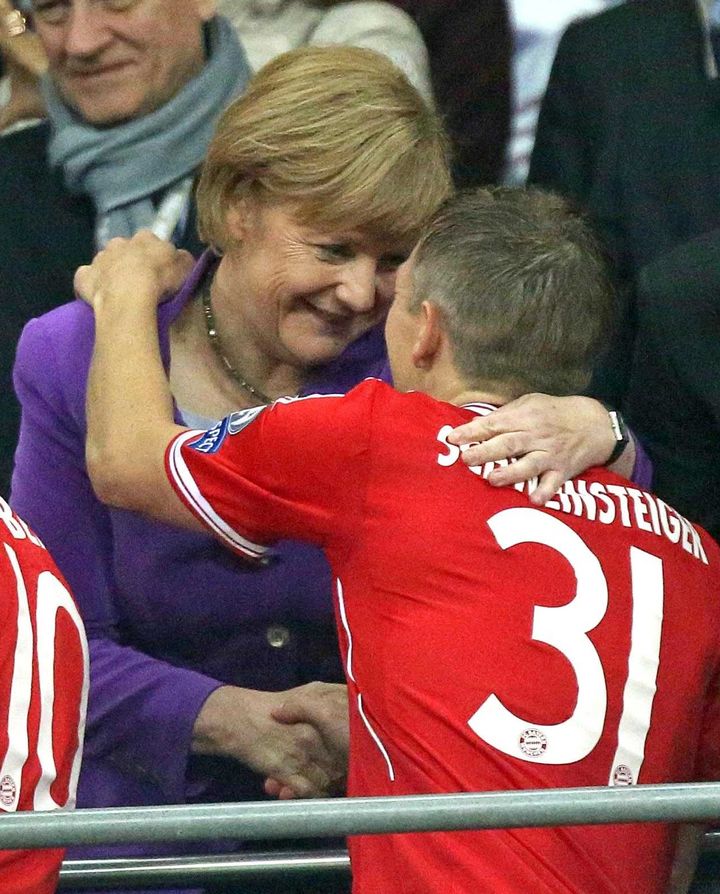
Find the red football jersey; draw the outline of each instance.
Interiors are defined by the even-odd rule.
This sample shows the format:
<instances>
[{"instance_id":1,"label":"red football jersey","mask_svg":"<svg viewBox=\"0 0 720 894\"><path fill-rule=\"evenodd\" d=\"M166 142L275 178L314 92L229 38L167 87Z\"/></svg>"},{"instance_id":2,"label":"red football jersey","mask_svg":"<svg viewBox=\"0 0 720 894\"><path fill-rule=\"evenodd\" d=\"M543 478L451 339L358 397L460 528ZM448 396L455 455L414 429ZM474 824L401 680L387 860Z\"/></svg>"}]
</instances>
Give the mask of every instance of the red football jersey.
<instances>
[{"instance_id":1,"label":"red football jersey","mask_svg":"<svg viewBox=\"0 0 720 894\"><path fill-rule=\"evenodd\" d=\"M40 540L0 498L0 609L2 634L0 648L0 811L11 812L19 810L46 810L74 807L82 750L88 687L88 650L82 621L64 580ZM56 890L63 853L62 849L0 851L0 890L6 894L49 894Z\"/></svg>"},{"instance_id":2,"label":"red football jersey","mask_svg":"<svg viewBox=\"0 0 720 894\"><path fill-rule=\"evenodd\" d=\"M659 500L605 470L595 469L568 484L544 509L529 504L526 486L498 489L485 482L489 468L468 469L446 439L451 428L489 407L458 408L417 393L402 395L378 381L367 381L347 395L278 401L271 408L234 413L208 433L185 432L167 449L168 474L185 503L235 550L258 558L274 538L295 537L323 546L335 577L337 619L350 693L351 719L350 795L385 795L672 782L720 778L720 705L717 697L720 667L720 552L715 543ZM360 836L350 843L357 892L468 892L648 894L665 890L674 844L674 829L660 823L570 828Z\"/></svg>"}]
</instances>

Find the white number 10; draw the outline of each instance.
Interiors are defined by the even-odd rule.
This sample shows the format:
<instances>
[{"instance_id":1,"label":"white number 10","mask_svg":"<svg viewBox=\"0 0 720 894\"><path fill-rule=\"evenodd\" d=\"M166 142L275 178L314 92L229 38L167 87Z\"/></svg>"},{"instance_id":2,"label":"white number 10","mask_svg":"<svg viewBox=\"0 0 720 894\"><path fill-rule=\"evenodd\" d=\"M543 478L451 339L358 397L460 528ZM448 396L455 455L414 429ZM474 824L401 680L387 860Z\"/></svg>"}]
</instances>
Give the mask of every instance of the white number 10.
<instances>
[{"instance_id":1,"label":"white number 10","mask_svg":"<svg viewBox=\"0 0 720 894\"><path fill-rule=\"evenodd\" d=\"M548 764L574 763L586 757L598 743L604 727L607 705L607 687L600 657L587 634L603 620L608 604L607 582L599 560L575 531L558 519L532 508L512 508L500 512L489 519L488 523L500 547L506 549L522 543L537 543L554 549L570 563L577 580L576 595L568 604L557 607L535 606L532 637L557 649L568 659L576 676L578 689L577 704L571 716L559 724L544 725L520 718L510 712L494 694L489 696L468 722L473 731L486 742L504 753L525 761ZM632 546L630 553L633 609L630 652L616 750L610 771L608 785L637 783L642 764L656 687L663 612L663 582L662 561L657 557ZM532 748L527 746L528 732L533 736Z\"/></svg>"},{"instance_id":2,"label":"white number 10","mask_svg":"<svg viewBox=\"0 0 720 894\"><path fill-rule=\"evenodd\" d=\"M15 576L18 603L17 630L7 722L8 748L0 769L0 780L11 783L10 788L0 792L3 810L14 811L20 802L23 769L31 751L28 724L34 672L38 675L40 702L40 716L37 737L37 752L41 773L33 794L33 810L50 810L59 807L73 808L80 766L88 688L88 647L79 613L67 589L50 571L41 571L37 578L35 621L36 641L33 634L32 611L24 577L14 550L5 543L5 550ZM53 744L53 727L55 691L56 624L59 610L66 612L75 627L83 656L84 674L78 717L78 744L70 770L68 785L68 802L57 805L50 790L58 775Z\"/></svg>"}]
</instances>

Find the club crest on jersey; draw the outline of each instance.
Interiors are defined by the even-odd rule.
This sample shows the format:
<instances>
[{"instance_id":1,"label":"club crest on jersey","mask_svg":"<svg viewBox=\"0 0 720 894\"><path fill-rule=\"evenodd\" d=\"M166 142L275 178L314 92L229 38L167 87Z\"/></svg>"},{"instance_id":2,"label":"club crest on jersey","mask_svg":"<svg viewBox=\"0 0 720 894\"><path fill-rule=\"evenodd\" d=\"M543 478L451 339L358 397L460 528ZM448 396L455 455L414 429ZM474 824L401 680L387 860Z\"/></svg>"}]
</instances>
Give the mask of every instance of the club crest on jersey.
<instances>
[{"instance_id":1,"label":"club crest on jersey","mask_svg":"<svg viewBox=\"0 0 720 894\"><path fill-rule=\"evenodd\" d=\"M520 736L519 741L520 750L529 757L537 758L543 755L547 748L547 738L541 730L534 728L526 729Z\"/></svg>"},{"instance_id":2,"label":"club crest on jersey","mask_svg":"<svg viewBox=\"0 0 720 894\"><path fill-rule=\"evenodd\" d=\"M220 421L212 428L205 432L195 440L189 443L189 447L206 454L213 454L219 449L227 435L234 435L245 429L266 407L261 406L234 412Z\"/></svg>"},{"instance_id":3,"label":"club crest on jersey","mask_svg":"<svg viewBox=\"0 0 720 894\"><path fill-rule=\"evenodd\" d=\"M17 795L17 787L13 778L9 775L4 775L0 781L0 802L5 806L12 806L15 802Z\"/></svg>"},{"instance_id":4,"label":"club crest on jersey","mask_svg":"<svg viewBox=\"0 0 720 894\"><path fill-rule=\"evenodd\" d=\"M619 764L614 768L613 775L613 785L618 786L629 786L634 784L634 779L632 771L627 765Z\"/></svg>"}]
</instances>

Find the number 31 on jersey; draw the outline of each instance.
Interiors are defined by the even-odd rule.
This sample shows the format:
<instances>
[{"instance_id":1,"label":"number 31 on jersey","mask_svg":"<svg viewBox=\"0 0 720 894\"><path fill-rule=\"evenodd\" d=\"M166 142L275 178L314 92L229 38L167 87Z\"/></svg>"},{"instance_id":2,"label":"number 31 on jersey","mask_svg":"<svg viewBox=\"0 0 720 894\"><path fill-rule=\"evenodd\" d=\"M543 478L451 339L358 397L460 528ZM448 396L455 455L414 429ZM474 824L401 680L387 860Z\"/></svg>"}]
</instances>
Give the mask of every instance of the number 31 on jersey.
<instances>
[{"instance_id":1,"label":"number 31 on jersey","mask_svg":"<svg viewBox=\"0 0 720 894\"><path fill-rule=\"evenodd\" d=\"M599 560L574 530L558 519L532 508L511 508L500 512L489 519L488 523L500 547L505 550L522 543L542 544L558 552L572 566L577 582L576 594L569 603L557 607L535 606L531 637L557 649L567 658L576 676L578 691L576 707L571 716L559 724L543 725L518 717L508 710L497 695L491 694L468 721L470 727L482 740L504 753L524 761L547 764L570 764L584 759L599 742L605 723L607 704L607 689L604 670L598 653L588 635L604 618L608 605L608 584ZM630 652L615 754L609 774L609 785L637 783L642 765L656 687L663 613L663 570L660 558L632 546L630 552L633 609Z\"/></svg>"}]
</instances>

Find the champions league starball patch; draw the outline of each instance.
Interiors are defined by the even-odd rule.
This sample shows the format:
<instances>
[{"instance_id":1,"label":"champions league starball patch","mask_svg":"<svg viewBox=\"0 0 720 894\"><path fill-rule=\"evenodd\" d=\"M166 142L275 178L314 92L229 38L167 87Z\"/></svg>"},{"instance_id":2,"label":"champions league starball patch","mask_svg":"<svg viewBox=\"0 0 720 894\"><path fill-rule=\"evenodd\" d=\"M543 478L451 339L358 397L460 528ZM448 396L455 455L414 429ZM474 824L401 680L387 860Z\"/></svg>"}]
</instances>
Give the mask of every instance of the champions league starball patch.
<instances>
[{"instance_id":1,"label":"champions league starball patch","mask_svg":"<svg viewBox=\"0 0 720 894\"><path fill-rule=\"evenodd\" d=\"M248 426L262 411L266 409L265 405L260 406L232 413L227 419L228 424L227 429L227 434L234 435L238 433Z\"/></svg>"},{"instance_id":2,"label":"champions league starball patch","mask_svg":"<svg viewBox=\"0 0 720 894\"><path fill-rule=\"evenodd\" d=\"M235 435L248 426L266 407L261 406L235 412L226 417L195 440L188 443L189 447L205 454L213 454L219 449L227 435Z\"/></svg>"}]
</instances>

